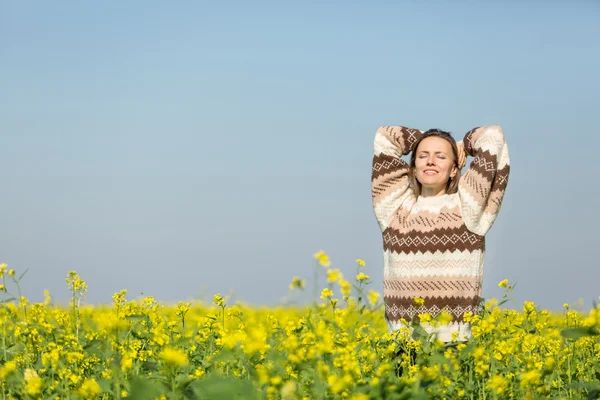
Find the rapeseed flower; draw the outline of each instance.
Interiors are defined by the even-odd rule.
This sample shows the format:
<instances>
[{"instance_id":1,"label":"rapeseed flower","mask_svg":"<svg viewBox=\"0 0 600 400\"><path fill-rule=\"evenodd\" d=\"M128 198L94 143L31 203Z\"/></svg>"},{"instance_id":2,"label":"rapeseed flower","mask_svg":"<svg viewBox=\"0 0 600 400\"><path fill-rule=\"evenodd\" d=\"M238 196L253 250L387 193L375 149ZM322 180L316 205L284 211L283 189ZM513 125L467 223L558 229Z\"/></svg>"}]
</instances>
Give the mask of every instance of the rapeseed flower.
<instances>
[{"instance_id":1,"label":"rapeseed flower","mask_svg":"<svg viewBox=\"0 0 600 400\"><path fill-rule=\"evenodd\" d=\"M313 254L313 256L318 262L321 266L325 267L329 267L331 264L329 257L323 250L319 250L317 253Z\"/></svg>"},{"instance_id":2,"label":"rapeseed flower","mask_svg":"<svg viewBox=\"0 0 600 400\"><path fill-rule=\"evenodd\" d=\"M42 387L42 380L39 376L35 375L37 376L32 376L27 379L26 380L26 384L25 389L26 393L30 396L36 397L41 393Z\"/></svg>"},{"instance_id":3,"label":"rapeseed flower","mask_svg":"<svg viewBox=\"0 0 600 400\"><path fill-rule=\"evenodd\" d=\"M343 279L343 275L341 271L339 269L335 268L336 269L328 269L327 272L327 279L329 283L333 283L337 282L342 279Z\"/></svg>"},{"instance_id":4,"label":"rapeseed flower","mask_svg":"<svg viewBox=\"0 0 600 400\"><path fill-rule=\"evenodd\" d=\"M362 272L360 272L356 277L356 279L360 282L371 279L370 278L370 277Z\"/></svg>"},{"instance_id":5,"label":"rapeseed flower","mask_svg":"<svg viewBox=\"0 0 600 400\"><path fill-rule=\"evenodd\" d=\"M424 305L424 299L419 297L415 297L413 298L413 302L416 306L420 306Z\"/></svg>"},{"instance_id":6,"label":"rapeseed flower","mask_svg":"<svg viewBox=\"0 0 600 400\"><path fill-rule=\"evenodd\" d=\"M220 307L225 307L225 305L224 298L218 293L213 296L213 304L214 304Z\"/></svg>"},{"instance_id":7,"label":"rapeseed flower","mask_svg":"<svg viewBox=\"0 0 600 400\"><path fill-rule=\"evenodd\" d=\"M423 314L418 314L418 316L420 320L421 323L424 324L428 323L432 321L432 317L430 313L421 313Z\"/></svg>"},{"instance_id":8,"label":"rapeseed flower","mask_svg":"<svg viewBox=\"0 0 600 400\"><path fill-rule=\"evenodd\" d=\"M86 399L94 399L101 393L101 389L98 383L92 378L86 378L79 390L79 395Z\"/></svg>"},{"instance_id":9,"label":"rapeseed flower","mask_svg":"<svg viewBox=\"0 0 600 400\"><path fill-rule=\"evenodd\" d=\"M380 297L380 294L377 292L373 290L370 290L367 295L368 298L370 303L374 305L376 304Z\"/></svg>"},{"instance_id":10,"label":"rapeseed flower","mask_svg":"<svg viewBox=\"0 0 600 400\"><path fill-rule=\"evenodd\" d=\"M289 284L289 289L292 290L297 288L299 289L303 289L305 285L303 280L299 277L294 277L290 285Z\"/></svg>"},{"instance_id":11,"label":"rapeseed flower","mask_svg":"<svg viewBox=\"0 0 600 400\"><path fill-rule=\"evenodd\" d=\"M487 388L491 390L495 395L499 395L507 391L508 387L508 382L506 378L505 378L501 375L498 374L496 375L491 376L486 385Z\"/></svg>"},{"instance_id":12,"label":"rapeseed flower","mask_svg":"<svg viewBox=\"0 0 600 400\"><path fill-rule=\"evenodd\" d=\"M352 287L351 283L343 279L342 279L339 281L340 289L341 294L345 297L347 297L350 295Z\"/></svg>"},{"instance_id":13,"label":"rapeseed flower","mask_svg":"<svg viewBox=\"0 0 600 400\"><path fill-rule=\"evenodd\" d=\"M331 289L327 288L325 288L324 290L323 288L321 295L321 299L325 299L329 298L333 296L333 292Z\"/></svg>"},{"instance_id":14,"label":"rapeseed flower","mask_svg":"<svg viewBox=\"0 0 600 400\"><path fill-rule=\"evenodd\" d=\"M167 347L160 353L160 357L166 365L180 367L186 366L189 362L188 358L185 352L179 349L171 347Z\"/></svg>"}]
</instances>

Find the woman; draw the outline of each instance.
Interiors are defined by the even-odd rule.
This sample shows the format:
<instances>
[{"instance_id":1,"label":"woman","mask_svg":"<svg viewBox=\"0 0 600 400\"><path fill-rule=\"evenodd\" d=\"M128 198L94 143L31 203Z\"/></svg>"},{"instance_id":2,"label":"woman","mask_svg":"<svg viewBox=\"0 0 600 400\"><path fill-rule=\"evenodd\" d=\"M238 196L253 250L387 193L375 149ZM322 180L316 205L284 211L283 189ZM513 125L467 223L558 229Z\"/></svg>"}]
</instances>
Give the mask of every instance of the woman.
<instances>
[{"instance_id":1,"label":"woman","mask_svg":"<svg viewBox=\"0 0 600 400\"><path fill-rule=\"evenodd\" d=\"M464 322L463 315L467 312L477 313L481 295L486 235L498 215L509 176L509 155L504 134L499 126L478 127L468 132L458 145L448 132L433 129L426 132L401 126L383 126L376 131L372 176L372 194L374 211L383 235L384 261L384 289L385 317L390 331L399 330L419 315L428 313L435 318L445 309L453 319L435 328L431 322L422 324L426 330L444 342L468 340L471 336L469 324ZM462 178L459 173L465 163L466 156L475 157ZM411 152L410 164L399 158Z\"/></svg>"}]
</instances>

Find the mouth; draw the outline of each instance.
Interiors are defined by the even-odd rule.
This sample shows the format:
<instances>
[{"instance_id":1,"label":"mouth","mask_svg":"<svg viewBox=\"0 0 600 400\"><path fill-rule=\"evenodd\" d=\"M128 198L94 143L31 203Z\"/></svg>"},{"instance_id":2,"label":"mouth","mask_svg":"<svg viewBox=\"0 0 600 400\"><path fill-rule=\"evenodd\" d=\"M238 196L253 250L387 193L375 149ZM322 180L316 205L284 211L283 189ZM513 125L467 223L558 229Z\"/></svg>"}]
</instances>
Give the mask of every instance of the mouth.
<instances>
[{"instance_id":1,"label":"mouth","mask_svg":"<svg viewBox=\"0 0 600 400\"><path fill-rule=\"evenodd\" d=\"M438 173L437 171L430 169L428 169L423 171L423 174L428 175L434 175Z\"/></svg>"}]
</instances>

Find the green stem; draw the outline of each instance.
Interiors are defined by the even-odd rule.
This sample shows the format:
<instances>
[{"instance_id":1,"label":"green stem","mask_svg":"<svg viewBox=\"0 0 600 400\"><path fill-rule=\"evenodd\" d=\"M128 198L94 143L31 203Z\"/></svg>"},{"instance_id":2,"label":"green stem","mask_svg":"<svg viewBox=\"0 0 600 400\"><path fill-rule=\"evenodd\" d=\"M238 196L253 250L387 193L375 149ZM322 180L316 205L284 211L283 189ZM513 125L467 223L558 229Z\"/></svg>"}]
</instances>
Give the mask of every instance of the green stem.
<instances>
[{"instance_id":1,"label":"green stem","mask_svg":"<svg viewBox=\"0 0 600 400\"><path fill-rule=\"evenodd\" d=\"M3 307L2 307L5 314L5 319L4 317L2 323L3 329L3 345L4 359L5 363L7 361L6 346L6 321L8 317L8 314L6 308L6 283L4 275L3 278L3 286L4 284L3 296L4 298Z\"/></svg>"},{"instance_id":2,"label":"green stem","mask_svg":"<svg viewBox=\"0 0 600 400\"><path fill-rule=\"evenodd\" d=\"M222 307L222 322L223 330L225 330L225 307Z\"/></svg>"},{"instance_id":3,"label":"green stem","mask_svg":"<svg viewBox=\"0 0 600 400\"><path fill-rule=\"evenodd\" d=\"M313 274L313 299L315 305L318 301L318 286L317 282L318 276L318 262L315 266Z\"/></svg>"}]
</instances>

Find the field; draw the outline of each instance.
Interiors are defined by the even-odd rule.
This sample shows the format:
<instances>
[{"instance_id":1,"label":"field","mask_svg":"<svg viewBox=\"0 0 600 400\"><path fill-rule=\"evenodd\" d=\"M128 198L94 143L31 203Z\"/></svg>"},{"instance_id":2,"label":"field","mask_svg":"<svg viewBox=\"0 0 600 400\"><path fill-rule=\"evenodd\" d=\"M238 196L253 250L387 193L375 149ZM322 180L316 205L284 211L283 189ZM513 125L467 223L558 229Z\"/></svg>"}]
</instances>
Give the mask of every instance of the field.
<instances>
[{"instance_id":1,"label":"field","mask_svg":"<svg viewBox=\"0 0 600 400\"><path fill-rule=\"evenodd\" d=\"M498 284L506 290L503 299L486 301L479 315L470 315L474 337L466 344L446 346L426 338L415 321L412 326L413 337L406 335L410 328L391 334L386 331L381 295L369 289L368 269L362 260L357 260L356 275L347 281L338 269L332 268L326 254L321 251L315 254L315 274L323 290L310 306L261 309L228 303L221 295L215 293L213 304L186 303L170 306L160 304L151 297L128 301L126 290L114 294L111 307L85 305L86 283L73 271L65 279L72 296L70 307L55 307L48 293L43 303L30 304L20 292L18 274L5 264L0 265L3 302L1 307L0 382L3 399L156 399L326 399L504 399L567 398L596 399L600 393L600 308L596 306L585 312L574 310L566 303L561 314L542 310L532 303L516 304L511 300L512 286L505 280ZM304 280L295 277L289 286L292 291L304 291ZM421 315L420 320L432 320L431 315Z\"/></svg>"}]
</instances>

